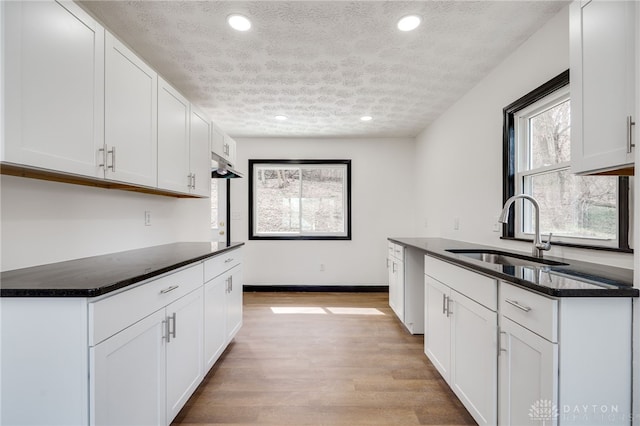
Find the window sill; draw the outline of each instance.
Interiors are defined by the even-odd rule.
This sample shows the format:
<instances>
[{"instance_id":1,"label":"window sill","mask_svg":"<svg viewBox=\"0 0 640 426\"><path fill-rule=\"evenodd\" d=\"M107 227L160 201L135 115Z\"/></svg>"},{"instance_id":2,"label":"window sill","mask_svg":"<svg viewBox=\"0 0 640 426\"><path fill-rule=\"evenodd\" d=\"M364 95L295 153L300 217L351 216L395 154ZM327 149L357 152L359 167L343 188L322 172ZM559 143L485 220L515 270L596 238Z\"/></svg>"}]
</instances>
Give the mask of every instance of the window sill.
<instances>
[{"instance_id":1,"label":"window sill","mask_svg":"<svg viewBox=\"0 0 640 426\"><path fill-rule=\"evenodd\" d=\"M634 253L634 250L631 248L626 249L622 248L599 246L588 245L572 244L573 243L556 242L552 241L552 246L557 246L577 248L584 249L605 251L621 253ZM519 241L531 243L534 241L530 239L500 236L500 240L504 240Z\"/></svg>"}]
</instances>

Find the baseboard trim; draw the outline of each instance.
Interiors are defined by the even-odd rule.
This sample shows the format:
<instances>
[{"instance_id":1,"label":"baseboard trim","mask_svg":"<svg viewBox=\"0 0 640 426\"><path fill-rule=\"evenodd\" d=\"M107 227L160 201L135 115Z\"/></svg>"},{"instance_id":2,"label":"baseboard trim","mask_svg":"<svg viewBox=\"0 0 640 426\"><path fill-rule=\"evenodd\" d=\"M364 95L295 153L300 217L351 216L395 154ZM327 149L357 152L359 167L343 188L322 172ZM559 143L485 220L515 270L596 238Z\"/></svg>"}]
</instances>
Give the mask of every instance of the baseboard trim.
<instances>
[{"instance_id":1,"label":"baseboard trim","mask_svg":"<svg viewBox=\"0 0 640 426\"><path fill-rule=\"evenodd\" d=\"M384 293L389 291L389 286L370 286L372 285L354 286L328 285L243 285L243 292L338 292L361 293L375 293L379 292Z\"/></svg>"}]
</instances>

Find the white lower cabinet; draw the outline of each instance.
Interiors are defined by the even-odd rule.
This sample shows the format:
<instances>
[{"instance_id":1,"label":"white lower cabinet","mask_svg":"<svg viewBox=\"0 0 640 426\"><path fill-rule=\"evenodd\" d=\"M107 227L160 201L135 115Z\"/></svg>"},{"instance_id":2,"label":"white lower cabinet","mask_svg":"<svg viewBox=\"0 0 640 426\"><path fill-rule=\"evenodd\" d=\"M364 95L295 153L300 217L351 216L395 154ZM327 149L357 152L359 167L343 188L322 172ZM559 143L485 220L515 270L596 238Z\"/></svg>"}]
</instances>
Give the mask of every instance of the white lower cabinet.
<instances>
[{"instance_id":1,"label":"white lower cabinet","mask_svg":"<svg viewBox=\"0 0 640 426\"><path fill-rule=\"evenodd\" d=\"M425 353L479 425L496 424L497 396L497 367L496 363L497 351L496 341L497 323L497 313L460 293L427 274L425 278ZM431 261L425 260L427 269Z\"/></svg>"},{"instance_id":2,"label":"white lower cabinet","mask_svg":"<svg viewBox=\"0 0 640 426\"><path fill-rule=\"evenodd\" d=\"M543 419L548 426L557 425L557 407L555 403L557 399L558 359L558 345L547 340L505 317L501 317L500 322L499 391L499 425L540 425Z\"/></svg>"},{"instance_id":3,"label":"white lower cabinet","mask_svg":"<svg viewBox=\"0 0 640 426\"><path fill-rule=\"evenodd\" d=\"M166 381L167 385L166 396L167 419L172 420L178 413L203 379L203 291L201 287L195 291L171 304L166 309L167 320L166 349Z\"/></svg>"},{"instance_id":4,"label":"white lower cabinet","mask_svg":"<svg viewBox=\"0 0 640 426\"><path fill-rule=\"evenodd\" d=\"M0 330L2 337L0 348L0 406L0 424L15 425L167 425L171 423L242 325L242 297L241 250L237 248L125 289L94 298L64 297L0 297Z\"/></svg>"},{"instance_id":5,"label":"white lower cabinet","mask_svg":"<svg viewBox=\"0 0 640 426\"><path fill-rule=\"evenodd\" d=\"M387 263L389 282L389 305L400 319L404 322L404 260L403 262L404 249L399 245L389 242L389 254L387 259Z\"/></svg>"},{"instance_id":6,"label":"white lower cabinet","mask_svg":"<svg viewBox=\"0 0 640 426\"><path fill-rule=\"evenodd\" d=\"M167 425L165 407L165 359L166 353L165 326L166 316L163 309L149 316L98 345L90 349L90 385L92 392L90 411L91 415L90 424L107 426L114 425Z\"/></svg>"},{"instance_id":7,"label":"white lower cabinet","mask_svg":"<svg viewBox=\"0 0 640 426\"><path fill-rule=\"evenodd\" d=\"M204 290L204 358L205 368L207 371L213 366L224 350L226 342L226 296L227 286L226 277L219 276L205 283Z\"/></svg>"},{"instance_id":8,"label":"white lower cabinet","mask_svg":"<svg viewBox=\"0 0 640 426\"><path fill-rule=\"evenodd\" d=\"M502 282L427 255L424 261L425 283L425 354L479 425L574 425L631 424L631 353L632 298L626 297L549 297L506 282Z\"/></svg>"},{"instance_id":9,"label":"white lower cabinet","mask_svg":"<svg viewBox=\"0 0 640 426\"><path fill-rule=\"evenodd\" d=\"M243 305L243 285L241 265L242 259L242 252L240 248L236 250L214 257L204 262L204 274L205 278L204 295L204 347L205 365L207 369L211 367L222 353L227 344L234 338L242 325ZM221 328L218 324L222 324Z\"/></svg>"}]
</instances>

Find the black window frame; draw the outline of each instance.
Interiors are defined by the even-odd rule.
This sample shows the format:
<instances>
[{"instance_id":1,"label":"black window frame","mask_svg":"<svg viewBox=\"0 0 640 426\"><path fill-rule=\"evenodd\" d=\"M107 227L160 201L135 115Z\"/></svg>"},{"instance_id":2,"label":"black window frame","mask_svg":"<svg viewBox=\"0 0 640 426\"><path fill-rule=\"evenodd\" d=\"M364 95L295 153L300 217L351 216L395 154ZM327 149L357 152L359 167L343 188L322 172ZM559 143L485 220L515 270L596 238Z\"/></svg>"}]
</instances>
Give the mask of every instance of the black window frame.
<instances>
[{"instance_id":1,"label":"black window frame","mask_svg":"<svg viewBox=\"0 0 640 426\"><path fill-rule=\"evenodd\" d=\"M248 195L249 199L248 226L248 240L327 240L331 241L342 240L352 240L352 225L351 178L351 167L352 163L350 159L248 159L248 172L249 186ZM279 235L267 236L254 234L254 164L280 164L303 165L346 165L346 215L345 219L346 223L346 235Z\"/></svg>"},{"instance_id":2,"label":"black window frame","mask_svg":"<svg viewBox=\"0 0 640 426\"><path fill-rule=\"evenodd\" d=\"M511 196L515 195L516 156L515 123L514 116L519 111L540 100L559 89L570 84L570 71L566 70L560 74L523 96L503 109L503 205ZM611 247L563 242L553 242L553 245L617 252L633 253L633 249L629 248L629 228L630 224L629 217L629 178L621 175L618 179L618 247ZM515 234L515 209L511 208L509 212L507 224L503 224L501 239L523 241L533 241L529 239L517 238Z\"/></svg>"}]
</instances>

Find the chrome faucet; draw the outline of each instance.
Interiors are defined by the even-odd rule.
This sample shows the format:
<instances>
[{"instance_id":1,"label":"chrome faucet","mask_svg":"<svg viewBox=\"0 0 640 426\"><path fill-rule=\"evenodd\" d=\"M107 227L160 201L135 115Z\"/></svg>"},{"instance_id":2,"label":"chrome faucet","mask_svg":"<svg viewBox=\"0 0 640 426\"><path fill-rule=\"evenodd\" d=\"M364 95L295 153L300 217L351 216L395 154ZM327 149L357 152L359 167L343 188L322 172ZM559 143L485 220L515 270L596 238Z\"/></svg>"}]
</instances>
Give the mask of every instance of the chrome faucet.
<instances>
[{"instance_id":1,"label":"chrome faucet","mask_svg":"<svg viewBox=\"0 0 640 426\"><path fill-rule=\"evenodd\" d=\"M539 204L535 198L526 194L518 194L509 198L505 203L502 211L498 219L498 222L506 224L509 209L515 200L520 198L529 200L533 204L535 212L535 231L532 251L532 255L539 258L543 258L543 251L550 250L551 244L552 233L549 234L549 238L547 242L542 242L540 227L540 209Z\"/></svg>"}]
</instances>

